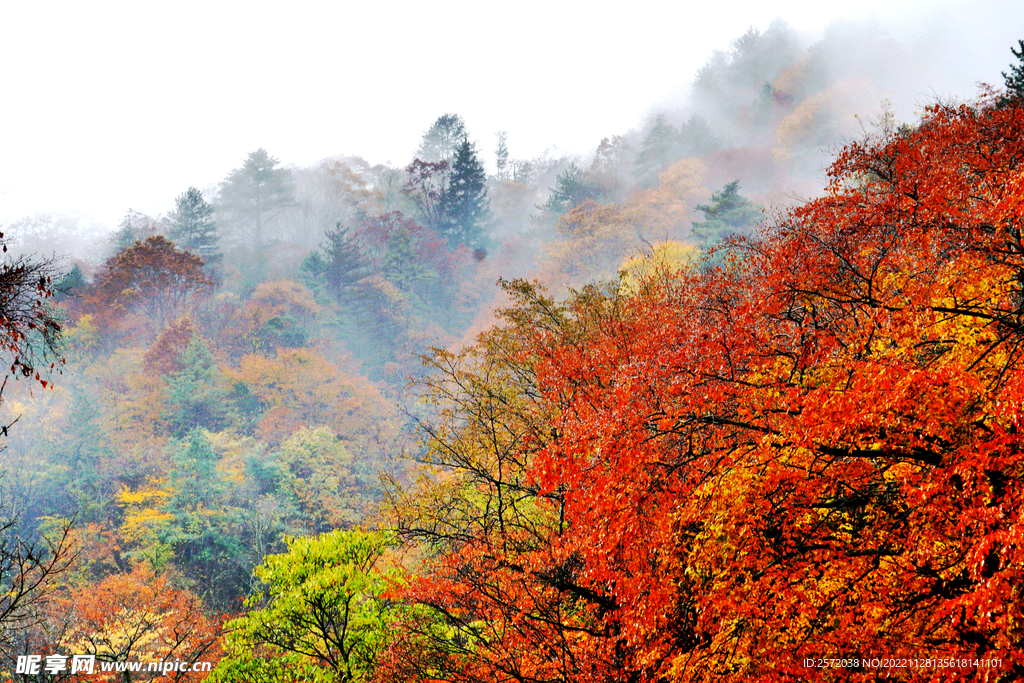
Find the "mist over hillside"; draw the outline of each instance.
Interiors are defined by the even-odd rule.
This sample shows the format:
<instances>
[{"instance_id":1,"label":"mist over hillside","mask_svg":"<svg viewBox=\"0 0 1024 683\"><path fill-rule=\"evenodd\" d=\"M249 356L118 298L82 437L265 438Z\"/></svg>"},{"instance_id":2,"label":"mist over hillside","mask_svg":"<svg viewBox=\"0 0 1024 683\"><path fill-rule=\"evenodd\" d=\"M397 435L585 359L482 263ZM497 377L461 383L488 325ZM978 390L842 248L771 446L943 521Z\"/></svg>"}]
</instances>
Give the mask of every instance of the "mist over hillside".
<instances>
[{"instance_id":1,"label":"mist over hillside","mask_svg":"<svg viewBox=\"0 0 1024 683\"><path fill-rule=\"evenodd\" d=\"M0 679L26 676L37 653L87 654L100 662L210 662L214 672L180 669L180 682L581 681L795 680L813 657L969 646L1000 681L1024 674L1020 649L1021 485L1021 132L1024 128L1024 48L1017 8L995 2L964 15L961 6L821 24L768 18L731 36L689 68L650 64L636 73L662 82L655 101L621 106L631 74L603 46L564 41L553 48L533 101L517 90L503 117L480 108L471 94L501 90L500 58L465 57L470 78L441 56L481 41L481 34L405 46L375 67L338 46L321 68L319 46L277 60L260 51L260 76L235 81L262 103L316 82L337 101L375 120L356 135L314 136L331 112L252 105L266 138L255 140L247 118L171 153L143 101L121 112L125 135L164 151L126 169L53 165L52 208L5 217L0 284L0 347L12 364L0 391ZM168 108L190 126L196 109L220 116L203 72L185 77ZM428 87L403 86L404 108L389 100L411 68L460 95L440 104ZM658 24L657 2L621 23L670 41L680 30ZM98 58L133 78L147 75L106 42ZM515 126L522 104L551 112L550 127ZM572 77L599 50L603 88ZM258 10L230 20L231 42L266 19ZM312 18L304 6L280 18L280 36ZM589 14L573 25L609 31L609 18ZM588 85L567 117L561 95ZM13 206L38 205L12 183ZM93 193L96 201L73 211L66 202ZM101 215L111 201L123 202L114 221ZM537 30L563 39L560 22ZM851 681L878 674L858 664ZM788 660L766 659L777 643Z\"/></svg>"},{"instance_id":2,"label":"mist over hillside","mask_svg":"<svg viewBox=\"0 0 1024 683\"><path fill-rule=\"evenodd\" d=\"M970 3L954 0L921 6L870 0L855 6L768 6L682 8L644 2L610 22L601 13L578 12L572 5L528 3L494 23L460 6L436 14L405 7L399 22L373 8L346 10L304 4L292 13L272 16L262 10L233 13L228 2L120 13L103 1L90 13L70 2L44 17L32 6L17 7L7 25L20 27L0 47L7 63L17 65L5 86L8 126L19 134L8 139L0 172L0 222L7 225L27 214L80 211L112 227L130 207L152 216L168 212L182 187L211 188L250 151L264 146L286 165L307 166L335 154L359 155L371 162L404 167L428 122L451 110L466 118L491 173L495 132L508 130L513 154L529 159L557 146L556 155L590 155L601 139L642 127L644 111L660 100L659 110L681 108L700 65L751 27L763 32L778 18L793 26L803 47L818 41L838 21L863 27L867 41L835 56L850 63L873 60L871 33L896 43L907 59L889 64L875 59L876 68L908 75L899 91L886 93L902 118L913 118L914 101L936 94L970 97L976 80L997 82L1022 12L1011 2ZM409 64L427 34L437 39L428 49L438 56L453 46L465 67L452 74L455 52L424 73ZM872 97L857 107L866 113L880 106ZM280 49L252 47L254 35ZM355 66L355 55L376 55L362 67Z\"/></svg>"},{"instance_id":3,"label":"mist over hillside","mask_svg":"<svg viewBox=\"0 0 1024 683\"><path fill-rule=\"evenodd\" d=\"M551 198L558 174L574 163L597 178L605 199L623 200L638 184L649 187L668 161L688 157L700 158L707 170L702 182L709 192L735 179L763 206L782 206L822 189L830 152L890 115L897 121L912 120L929 101L973 98L984 72L995 83L1005 62L1005 45L1012 44L1013 23L994 20L1014 13L1000 4L988 4L968 13L948 8L906 16L834 22L818 33L794 28L781 19L750 29L713 53L691 77L678 72L673 94L654 106L634 126L593 140L589 150L550 146L539 156L517 156L517 149L536 147L536 140L524 140L517 130L489 132L467 119L468 133L487 172L495 219L489 230L499 240L529 234L533 252L552 236L539 227L542 212L536 210ZM298 179L306 214L283 217L279 242L310 250L335 223L352 218L352 211L330 208L332 190L322 170L339 161L349 165L371 191L390 195L383 206L400 208L406 163L415 157L415 148L405 151L407 161L385 162L337 153L309 166L287 166ZM82 212L64 213L50 211L29 216L8 215L5 224L18 252L65 255L96 266L106 257L100 232L118 230L114 223L99 221ZM691 141L673 142L664 149L644 149L657 142L660 120ZM161 220L182 188L170 190L152 219ZM208 182L200 188L214 204L222 184ZM651 157L650 168L640 171L637 156ZM499 145L504 145L504 162L499 162ZM993 38L1001 30L1007 34L1003 41ZM305 225L296 241L296 223ZM521 275L529 265L508 272ZM129 200L128 212L140 205Z\"/></svg>"}]
</instances>

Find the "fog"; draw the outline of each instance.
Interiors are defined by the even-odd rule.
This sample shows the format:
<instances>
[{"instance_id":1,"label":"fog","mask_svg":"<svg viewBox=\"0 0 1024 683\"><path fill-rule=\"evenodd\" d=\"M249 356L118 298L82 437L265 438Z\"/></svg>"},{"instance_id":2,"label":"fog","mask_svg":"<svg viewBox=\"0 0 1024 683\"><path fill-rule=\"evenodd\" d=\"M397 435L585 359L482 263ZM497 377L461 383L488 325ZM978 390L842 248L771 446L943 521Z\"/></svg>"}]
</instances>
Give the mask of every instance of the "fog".
<instances>
[{"instance_id":1,"label":"fog","mask_svg":"<svg viewBox=\"0 0 1024 683\"><path fill-rule=\"evenodd\" d=\"M637 349L653 369L657 337L673 348L698 343L689 314L645 317L663 308L643 288L678 281L681 302L729 286L730 238L757 235L788 207L819 194L835 151L881 126L911 136L928 104L973 101L983 82L1001 90L1014 47L1024 35L1024 10L1012 2L967 3L717 3L698 9L649 0L611 11L591 4L524 2L502 7L463 2L346 6L308 3L40 4L7 8L0 32L4 133L0 148L0 225L8 314L3 319L12 380L0 382L0 568L32 538L56 564L31 570L57 577L33 585L20 628L9 628L11 603L0 600L0 672L55 646L97 653L95 633L139 633L139 640L117 660L224 659L212 681L265 680L231 666L263 657L225 618L262 614L264 588L290 572L257 570L296 544L323 543L358 525L403 531L404 516L443 515L435 529L477 525L483 478L498 492L537 486L522 464L561 432L542 421L560 411L538 369L547 362L575 364L577 343L638 315L659 334ZM548 503L533 492L521 500L541 502L513 527L539 529ZM464 448L468 458L445 475L446 454ZM407 558L411 567L434 553L427 543ZM635 423L646 434L662 410ZM549 576L576 572L574 558ZM563 604L576 614L582 592ZM185 631L188 642L158 640ZM614 380L615 397L633 388Z\"/></svg>"},{"instance_id":2,"label":"fog","mask_svg":"<svg viewBox=\"0 0 1024 683\"><path fill-rule=\"evenodd\" d=\"M652 1L603 12L583 3L522 3L488 11L468 2L339 5L293 2L286 12L272 3L179 3L158 7L118 2L25 4L7 8L0 32L4 134L0 154L0 220L6 225L28 214L80 212L112 228L130 207L152 216L167 212L185 187L212 188L254 148L266 148L286 165L305 166L337 154L359 155L373 164L407 165L423 131L438 115L455 111L465 119L492 173L495 132L507 131L513 157L590 155L602 138L641 129L652 111L685 109L698 68L751 27L764 31L776 18L787 22L809 46L840 22L853 22L893 49L883 57L855 44L835 59L882 72L853 108L864 113L888 98L903 117L935 93L970 98L976 81L998 82L1024 21L1024 12L1016 2L895 3L873 0L851 6L801 2L733 2L693 9Z\"/></svg>"}]
</instances>

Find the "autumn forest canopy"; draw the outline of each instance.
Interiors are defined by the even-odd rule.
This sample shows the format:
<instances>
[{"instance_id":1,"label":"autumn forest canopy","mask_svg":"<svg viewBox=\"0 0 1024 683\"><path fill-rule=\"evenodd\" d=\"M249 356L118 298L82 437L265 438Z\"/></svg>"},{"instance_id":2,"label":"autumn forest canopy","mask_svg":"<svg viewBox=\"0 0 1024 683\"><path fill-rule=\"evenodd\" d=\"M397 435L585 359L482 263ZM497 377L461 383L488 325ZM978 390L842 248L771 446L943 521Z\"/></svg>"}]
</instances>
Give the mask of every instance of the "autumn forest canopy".
<instances>
[{"instance_id":1,"label":"autumn forest canopy","mask_svg":"<svg viewBox=\"0 0 1024 683\"><path fill-rule=\"evenodd\" d=\"M834 59L855 44L883 62L896 49L882 37L849 25L806 47L782 22L745 34L698 71L686 110L655 112L641 129L606 137L588 158L514 158L514 134L497 134L491 170L463 117L448 112L429 123L407 165L393 166L341 155L307 168L285 167L264 148L252 152L214 188L185 187L166 216L129 212L114 232L89 243L68 217L38 215L4 227L0 288L0 344L9 377L0 390L4 446L0 492L0 667L4 680L151 680L162 673L26 670L27 655L93 655L98 662L211 662L212 671L174 670L174 680L219 683L353 682L563 683L822 680L1011 681L1024 674L1024 42L1015 45L1004 80L965 102L931 101L917 120L899 121L880 102L890 84L864 61ZM854 105L874 96L881 113L868 116Z\"/></svg>"}]
</instances>

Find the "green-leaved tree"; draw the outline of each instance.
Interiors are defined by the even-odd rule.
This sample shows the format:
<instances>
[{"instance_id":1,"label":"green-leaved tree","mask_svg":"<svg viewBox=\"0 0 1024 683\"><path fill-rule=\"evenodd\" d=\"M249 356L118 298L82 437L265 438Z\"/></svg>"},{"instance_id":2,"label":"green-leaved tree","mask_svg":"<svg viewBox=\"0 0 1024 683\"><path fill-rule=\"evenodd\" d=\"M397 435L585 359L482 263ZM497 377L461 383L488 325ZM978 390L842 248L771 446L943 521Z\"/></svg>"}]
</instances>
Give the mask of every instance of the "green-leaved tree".
<instances>
[{"instance_id":1,"label":"green-leaved tree","mask_svg":"<svg viewBox=\"0 0 1024 683\"><path fill-rule=\"evenodd\" d=\"M227 393L218 365L208 346L200 338L194 337L180 355L181 370L166 378L168 410L165 414L172 432L180 436L198 427L215 431L223 427L228 416L225 408Z\"/></svg>"},{"instance_id":2,"label":"green-leaved tree","mask_svg":"<svg viewBox=\"0 0 1024 683\"><path fill-rule=\"evenodd\" d=\"M303 680L339 683L354 683L369 680L388 633L388 601L382 596L398 571L384 567L383 556L395 540L387 533L337 530L313 538L287 538L288 552L267 556L254 573L264 588L247 599L248 613L227 624L226 654L209 679L216 683L266 683L283 680Z\"/></svg>"}]
</instances>

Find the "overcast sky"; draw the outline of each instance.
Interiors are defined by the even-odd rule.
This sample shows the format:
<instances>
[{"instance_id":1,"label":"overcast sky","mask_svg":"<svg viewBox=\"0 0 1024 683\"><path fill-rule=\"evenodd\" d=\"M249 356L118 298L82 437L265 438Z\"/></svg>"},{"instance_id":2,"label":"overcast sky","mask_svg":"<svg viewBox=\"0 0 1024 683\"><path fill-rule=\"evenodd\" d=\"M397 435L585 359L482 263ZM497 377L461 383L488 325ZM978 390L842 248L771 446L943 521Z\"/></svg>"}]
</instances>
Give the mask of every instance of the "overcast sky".
<instances>
[{"instance_id":1,"label":"overcast sky","mask_svg":"<svg viewBox=\"0 0 1024 683\"><path fill-rule=\"evenodd\" d=\"M512 157L529 158L555 145L563 153L587 154L603 137L636 128L656 104L680 98L701 64L752 26L763 30L777 17L814 38L836 20L872 21L935 65L935 82L921 84L922 101L931 91L970 97L978 80L999 84L1012 58L1008 48L1024 35L1024 2L860 0L845 6L829 2L646 0L613 3L518 0L514 2L257 2L177 1L171 2L6 2L0 15L0 223L31 213L81 211L113 225L130 207L154 215L170 210L175 196L191 185L212 187L256 148L263 147L285 164L306 165L333 154L361 155L371 162L407 165L423 131L442 113L460 113L490 164L496 131L507 130Z\"/></svg>"}]
</instances>

